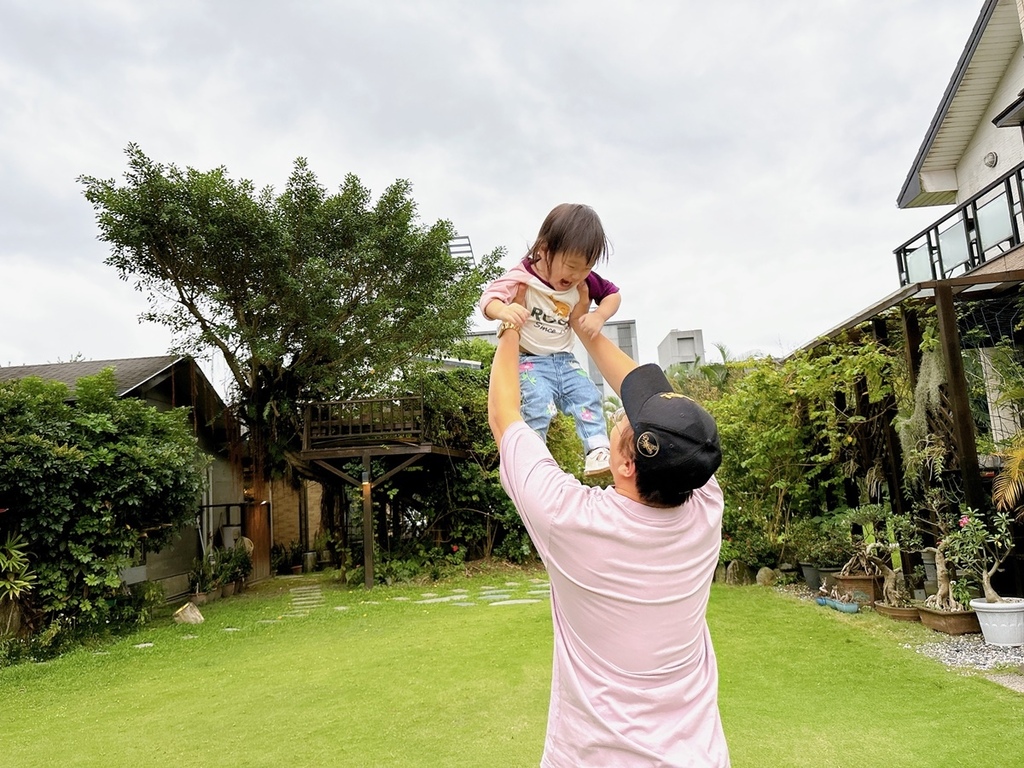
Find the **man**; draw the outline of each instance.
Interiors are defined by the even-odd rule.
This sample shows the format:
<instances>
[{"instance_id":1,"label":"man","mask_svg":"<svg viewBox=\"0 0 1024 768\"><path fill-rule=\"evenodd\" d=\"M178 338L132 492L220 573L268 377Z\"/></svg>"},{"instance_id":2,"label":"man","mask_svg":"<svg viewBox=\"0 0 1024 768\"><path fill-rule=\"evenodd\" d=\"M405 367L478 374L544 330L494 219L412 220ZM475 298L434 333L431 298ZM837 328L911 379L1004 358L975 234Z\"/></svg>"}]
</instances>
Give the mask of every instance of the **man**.
<instances>
[{"instance_id":1,"label":"man","mask_svg":"<svg viewBox=\"0 0 1024 768\"><path fill-rule=\"evenodd\" d=\"M542 440L524 424L519 413L518 327L508 321L501 326L491 374L488 403L490 424L500 451L502 483L517 508L549 573L555 645L546 741L541 765L550 768L589 766L729 766L729 758L717 704L717 665L706 621L706 608L721 541L722 493L712 475L722 461L714 419L695 402L675 393L662 371L653 365L639 366L602 335L578 334L607 382L621 397L624 413L617 413L610 437L612 488L586 488L556 465Z\"/></svg>"}]
</instances>

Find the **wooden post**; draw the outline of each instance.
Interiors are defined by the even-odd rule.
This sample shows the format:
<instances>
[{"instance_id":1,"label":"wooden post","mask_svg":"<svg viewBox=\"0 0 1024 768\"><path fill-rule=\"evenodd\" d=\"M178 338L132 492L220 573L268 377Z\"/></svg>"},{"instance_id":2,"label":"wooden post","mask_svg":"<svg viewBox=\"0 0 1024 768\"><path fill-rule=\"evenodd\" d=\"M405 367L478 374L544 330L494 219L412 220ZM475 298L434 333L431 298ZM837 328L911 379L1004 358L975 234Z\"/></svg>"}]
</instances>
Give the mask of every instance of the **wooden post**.
<instances>
[{"instance_id":1,"label":"wooden post","mask_svg":"<svg viewBox=\"0 0 1024 768\"><path fill-rule=\"evenodd\" d=\"M903 305L900 310L900 314L904 335L904 349L909 376L909 382L912 392L916 387L917 378L920 369L921 357L920 345L922 338L916 310Z\"/></svg>"},{"instance_id":2,"label":"wooden post","mask_svg":"<svg viewBox=\"0 0 1024 768\"><path fill-rule=\"evenodd\" d=\"M985 503L979 468L973 418L971 414L952 290L948 284L940 283L935 287L935 296L940 342L946 366L948 391L953 420L953 429L958 451L966 504L975 509L982 509Z\"/></svg>"},{"instance_id":3,"label":"wooden post","mask_svg":"<svg viewBox=\"0 0 1024 768\"><path fill-rule=\"evenodd\" d=\"M374 586L373 560L373 548L372 503L372 487L370 479L371 464L369 452L364 452L363 457L363 470L361 483L363 506L363 538L364 560L364 587L368 590Z\"/></svg>"}]
</instances>

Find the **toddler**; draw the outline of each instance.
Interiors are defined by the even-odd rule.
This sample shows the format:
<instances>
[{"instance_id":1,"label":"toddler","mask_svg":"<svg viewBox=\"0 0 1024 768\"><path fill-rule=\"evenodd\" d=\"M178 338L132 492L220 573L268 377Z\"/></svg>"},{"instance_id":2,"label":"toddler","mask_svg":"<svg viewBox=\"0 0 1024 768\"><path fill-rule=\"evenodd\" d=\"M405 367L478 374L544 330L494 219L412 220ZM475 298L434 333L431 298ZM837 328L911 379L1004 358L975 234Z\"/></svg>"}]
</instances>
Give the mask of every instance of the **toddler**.
<instances>
[{"instance_id":1,"label":"toddler","mask_svg":"<svg viewBox=\"0 0 1024 768\"><path fill-rule=\"evenodd\" d=\"M575 342L571 322L593 339L622 303L618 288L592 271L597 262L607 258L608 245L601 221L590 206L575 204L560 204L547 215L532 246L521 262L486 287L479 304L487 319L500 320L499 337L508 326L520 329L520 362L521 411L525 423L544 439L552 418L559 411L573 418L586 454L585 476L600 475L609 472L609 441L599 391L572 352ZM598 305L593 312L588 311L592 300Z\"/></svg>"}]
</instances>

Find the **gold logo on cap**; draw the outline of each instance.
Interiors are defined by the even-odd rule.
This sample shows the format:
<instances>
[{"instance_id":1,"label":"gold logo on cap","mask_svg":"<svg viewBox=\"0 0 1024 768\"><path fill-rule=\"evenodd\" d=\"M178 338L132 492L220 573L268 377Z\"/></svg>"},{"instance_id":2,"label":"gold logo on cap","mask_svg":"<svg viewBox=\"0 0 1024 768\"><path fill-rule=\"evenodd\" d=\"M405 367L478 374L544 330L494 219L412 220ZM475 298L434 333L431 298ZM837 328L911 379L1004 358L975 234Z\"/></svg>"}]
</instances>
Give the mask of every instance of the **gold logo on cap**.
<instances>
[{"instance_id":1,"label":"gold logo on cap","mask_svg":"<svg viewBox=\"0 0 1024 768\"><path fill-rule=\"evenodd\" d=\"M643 432L636 438L636 447L639 452L647 458L651 458L657 455L660 449L660 446L656 437L651 432Z\"/></svg>"},{"instance_id":2,"label":"gold logo on cap","mask_svg":"<svg viewBox=\"0 0 1024 768\"><path fill-rule=\"evenodd\" d=\"M676 392L665 392L658 395L665 399L681 398L690 400L691 398Z\"/></svg>"}]
</instances>

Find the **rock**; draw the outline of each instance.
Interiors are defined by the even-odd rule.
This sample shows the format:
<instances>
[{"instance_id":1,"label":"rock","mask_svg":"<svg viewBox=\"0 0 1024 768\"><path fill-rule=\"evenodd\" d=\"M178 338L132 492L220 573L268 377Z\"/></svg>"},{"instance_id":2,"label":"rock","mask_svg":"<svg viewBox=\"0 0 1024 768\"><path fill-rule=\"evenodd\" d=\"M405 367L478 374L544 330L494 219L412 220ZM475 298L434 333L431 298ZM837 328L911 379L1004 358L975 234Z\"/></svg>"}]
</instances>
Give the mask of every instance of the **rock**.
<instances>
[{"instance_id":1,"label":"rock","mask_svg":"<svg viewBox=\"0 0 1024 768\"><path fill-rule=\"evenodd\" d=\"M719 564L716 568L714 575L713 581L717 583L723 583L726 579L726 566L723 564Z\"/></svg>"},{"instance_id":2,"label":"rock","mask_svg":"<svg viewBox=\"0 0 1024 768\"><path fill-rule=\"evenodd\" d=\"M730 562L726 571L726 584L740 586L750 585L754 583L754 576L749 566L737 560L734 560Z\"/></svg>"},{"instance_id":3,"label":"rock","mask_svg":"<svg viewBox=\"0 0 1024 768\"><path fill-rule=\"evenodd\" d=\"M174 620L179 623L194 624L199 624L204 622L204 618L196 605L191 602L186 602L183 606L176 611L173 616Z\"/></svg>"},{"instance_id":4,"label":"rock","mask_svg":"<svg viewBox=\"0 0 1024 768\"><path fill-rule=\"evenodd\" d=\"M774 585L778 578L778 574L773 569L766 567L761 567L756 574L756 581L757 585L765 587Z\"/></svg>"}]
</instances>

